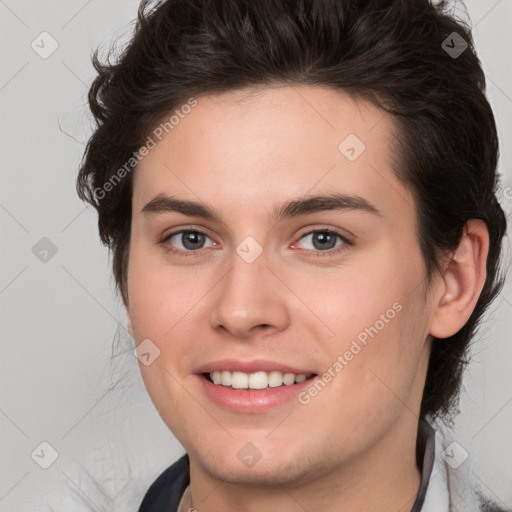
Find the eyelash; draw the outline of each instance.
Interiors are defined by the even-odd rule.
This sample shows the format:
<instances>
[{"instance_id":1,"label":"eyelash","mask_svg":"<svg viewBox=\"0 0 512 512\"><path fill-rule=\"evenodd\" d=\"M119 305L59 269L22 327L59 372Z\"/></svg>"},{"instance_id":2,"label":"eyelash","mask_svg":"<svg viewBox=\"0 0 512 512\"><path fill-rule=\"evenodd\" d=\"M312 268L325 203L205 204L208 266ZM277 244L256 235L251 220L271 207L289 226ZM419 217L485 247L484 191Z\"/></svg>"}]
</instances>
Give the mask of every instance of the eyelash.
<instances>
[{"instance_id":1,"label":"eyelash","mask_svg":"<svg viewBox=\"0 0 512 512\"><path fill-rule=\"evenodd\" d=\"M316 229L305 233L300 236L299 240L312 234L320 233L338 236L342 240L343 244L336 248L324 251L307 250L308 253L312 253L315 257L319 258L333 256L345 250L349 247L353 245L353 242L339 232L330 228L326 229ZM167 243L172 237L178 234L189 233L198 233L210 238L207 234L199 229L181 229L183 230L178 230L166 235L160 243L166 247L166 252L186 257L195 256L202 249L184 251L180 249L171 248Z\"/></svg>"}]
</instances>

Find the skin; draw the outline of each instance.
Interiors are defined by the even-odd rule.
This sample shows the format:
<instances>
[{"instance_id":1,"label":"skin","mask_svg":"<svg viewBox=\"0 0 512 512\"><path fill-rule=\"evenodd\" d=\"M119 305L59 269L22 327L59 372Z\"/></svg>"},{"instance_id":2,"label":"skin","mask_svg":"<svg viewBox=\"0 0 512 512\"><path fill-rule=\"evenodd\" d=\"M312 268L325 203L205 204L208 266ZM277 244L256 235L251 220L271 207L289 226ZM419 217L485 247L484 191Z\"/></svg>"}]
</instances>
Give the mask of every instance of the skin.
<instances>
[{"instance_id":1,"label":"skin","mask_svg":"<svg viewBox=\"0 0 512 512\"><path fill-rule=\"evenodd\" d=\"M149 338L161 352L150 366L139 364L145 386L159 414L190 456L193 507L200 512L208 511L409 510L419 489L420 475L415 459L416 431L432 336L446 337L456 333L469 318L485 280L488 234L483 222L472 220L455 256L448 260L426 294L424 264L415 232L416 217L412 195L394 176L391 143L395 128L392 118L367 102L330 89L316 86L279 86L197 97L198 105L146 156L135 171L128 279L128 314L130 329L137 344ZM306 406L294 399L270 411L256 414L228 411L206 398L194 372L199 365L225 357L246 360L265 358L324 373L349 347L358 334L375 323L396 302L403 307ZM270 217L271 209L293 198L335 192L359 196L374 204L381 215L355 210L317 212L277 222ZM160 193L208 204L221 214L222 223L171 212L158 215L146 215L140 210ZM208 233L203 246L188 257L168 252L169 247L186 251L181 235L161 243L164 236L180 229L195 229ZM320 259L310 231L336 230L354 242L338 252L328 248ZM349 134L355 134L367 147L352 163L337 148ZM250 235L264 250L250 265L237 254L236 247ZM245 467L236 454L248 441L254 444L262 455L253 467Z\"/></svg>"}]
</instances>

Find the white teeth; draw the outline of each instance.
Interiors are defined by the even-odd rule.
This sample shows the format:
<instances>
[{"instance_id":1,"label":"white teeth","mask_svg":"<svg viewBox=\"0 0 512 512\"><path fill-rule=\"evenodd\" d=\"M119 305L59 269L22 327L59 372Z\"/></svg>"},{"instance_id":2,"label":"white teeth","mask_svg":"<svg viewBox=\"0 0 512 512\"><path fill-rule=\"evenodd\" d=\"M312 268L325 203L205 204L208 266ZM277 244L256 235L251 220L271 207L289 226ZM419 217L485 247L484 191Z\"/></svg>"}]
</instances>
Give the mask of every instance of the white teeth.
<instances>
[{"instance_id":1,"label":"white teeth","mask_svg":"<svg viewBox=\"0 0 512 512\"><path fill-rule=\"evenodd\" d=\"M249 375L248 387L252 389L264 389L268 387L268 382L269 380L267 375L264 371L253 373Z\"/></svg>"},{"instance_id":2,"label":"white teeth","mask_svg":"<svg viewBox=\"0 0 512 512\"><path fill-rule=\"evenodd\" d=\"M283 377L283 383L286 385L290 385L294 384L295 380L295 375L292 373L286 373Z\"/></svg>"},{"instance_id":3,"label":"white teeth","mask_svg":"<svg viewBox=\"0 0 512 512\"><path fill-rule=\"evenodd\" d=\"M282 385L283 384L282 377L282 373L278 371L273 371L269 373L268 381L269 387L278 387Z\"/></svg>"},{"instance_id":4,"label":"white teeth","mask_svg":"<svg viewBox=\"0 0 512 512\"><path fill-rule=\"evenodd\" d=\"M231 386L236 389L247 389L249 385L249 378L248 374L240 372L234 372L233 371L232 376Z\"/></svg>"},{"instance_id":5,"label":"white teeth","mask_svg":"<svg viewBox=\"0 0 512 512\"><path fill-rule=\"evenodd\" d=\"M232 377L231 376L231 372L227 371L222 371L221 374L221 384L225 386L231 386Z\"/></svg>"},{"instance_id":6,"label":"white teeth","mask_svg":"<svg viewBox=\"0 0 512 512\"><path fill-rule=\"evenodd\" d=\"M233 372L225 371L218 371L210 372L210 378L214 384L229 387L236 389L262 389L278 387L283 385L287 386L303 382L312 375L308 374L302 374L296 375L292 373L284 373L277 371L266 372L260 371L249 374L237 371Z\"/></svg>"}]
</instances>

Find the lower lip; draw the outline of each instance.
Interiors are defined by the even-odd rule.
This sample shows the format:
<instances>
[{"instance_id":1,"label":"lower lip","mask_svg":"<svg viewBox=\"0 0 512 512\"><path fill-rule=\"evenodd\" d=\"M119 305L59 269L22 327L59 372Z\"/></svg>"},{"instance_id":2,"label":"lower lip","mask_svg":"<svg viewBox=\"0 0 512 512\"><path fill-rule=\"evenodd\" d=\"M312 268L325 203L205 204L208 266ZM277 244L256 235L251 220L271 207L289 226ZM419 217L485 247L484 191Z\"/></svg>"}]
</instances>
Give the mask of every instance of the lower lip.
<instances>
[{"instance_id":1,"label":"lower lip","mask_svg":"<svg viewBox=\"0 0 512 512\"><path fill-rule=\"evenodd\" d=\"M299 383L260 390L247 389L243 390L236 389L214 384L202 375L197 375L203 390L209 399L224 408L233 411L247 413L259 413L267 411L280 406L293 400L297 400L298 394L313 383L316 377L311 378Z\"/></svg>"}]
</instances>

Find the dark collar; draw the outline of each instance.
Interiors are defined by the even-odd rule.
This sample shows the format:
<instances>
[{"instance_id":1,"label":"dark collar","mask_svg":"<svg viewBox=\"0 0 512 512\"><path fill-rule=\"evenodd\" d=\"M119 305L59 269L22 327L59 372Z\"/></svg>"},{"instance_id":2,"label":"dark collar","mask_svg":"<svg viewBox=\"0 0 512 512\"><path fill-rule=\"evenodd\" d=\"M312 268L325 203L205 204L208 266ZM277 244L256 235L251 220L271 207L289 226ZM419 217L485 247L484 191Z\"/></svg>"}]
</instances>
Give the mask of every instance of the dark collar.
<instances>
[{"instance_id":1,"label":"dark collar","mask_svg":"<svg viewBox=\"0 0 512 512\"><path fill-rule=\"evenodd\" d=\"M190 481L190 468L188 455L185 454L167 469L155 480L146 493L140 506L138 512L176 512L184 492ZM421 472L420 487L414 503L410 512L420 512L424 502L433 467L435 451L435 430L424 420L419 421L416 451L417 464Z\"/></svg>"},{"instance_id":2,"label":"dark collar","mask_svg":"<svg viewBox=\"0 0 512 512\"><path fill-rule=\"evenodd\" d=\"M423 506L434 463L435 455L435 431L429 423L425 420L419 420L416 448L416 457L417 465L420 470L421 474L420 486L414 503L410 512L420 512Z\"/></svg>"},{"instance_id":3,"label":"dark collar","mask_svg":"<svg viewBox=\"0 0 512 512\"><path fill-rule=\"evenodd\" d=\"M183 494L190 481L190 468L188 454L185 454L173 464L169 467L155 480L146 493L140 506L138 512L176 512Z\"/></svg>"}]
</instances>

